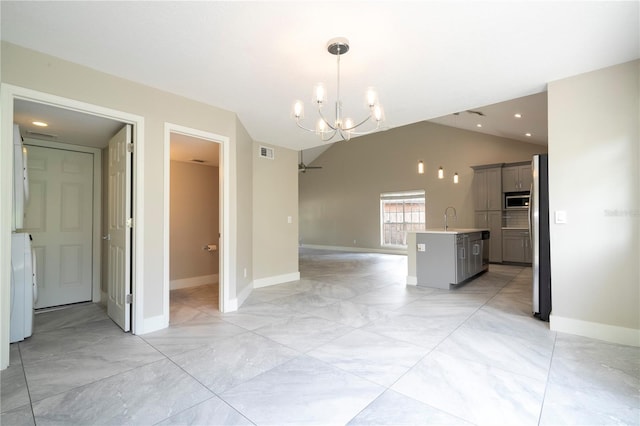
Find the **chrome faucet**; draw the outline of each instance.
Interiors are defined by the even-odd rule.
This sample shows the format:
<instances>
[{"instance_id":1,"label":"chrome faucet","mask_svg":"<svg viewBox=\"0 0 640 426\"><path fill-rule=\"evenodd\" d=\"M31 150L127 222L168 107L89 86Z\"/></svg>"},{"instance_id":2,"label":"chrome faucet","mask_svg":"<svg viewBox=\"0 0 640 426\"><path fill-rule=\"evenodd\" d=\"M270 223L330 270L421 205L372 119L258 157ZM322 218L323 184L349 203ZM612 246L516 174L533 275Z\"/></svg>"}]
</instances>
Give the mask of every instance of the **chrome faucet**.
<instances>
[{"instance_id":1,"label":"chrome faucet","mask_svg":"<svg viewBox=\"0 0 640 426\"><path fill-rule=\"evenodd\" d=\"M445 232L448 228L448 217L447 213L449 209L453 209L453 214L454 220L457 220L457 213L455 208L451 206L450 206L445 209L444 216L445 225L444 226Z\"/></svg>"}]
</instances>

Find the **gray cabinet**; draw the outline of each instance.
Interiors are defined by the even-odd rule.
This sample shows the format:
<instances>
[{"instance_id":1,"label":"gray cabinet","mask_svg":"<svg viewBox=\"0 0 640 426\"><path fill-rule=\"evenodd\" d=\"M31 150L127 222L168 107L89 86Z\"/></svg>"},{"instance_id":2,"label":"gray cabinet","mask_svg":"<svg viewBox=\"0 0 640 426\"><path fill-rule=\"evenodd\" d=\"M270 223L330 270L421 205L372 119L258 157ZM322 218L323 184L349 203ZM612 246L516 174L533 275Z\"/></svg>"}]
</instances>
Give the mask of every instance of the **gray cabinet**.
<instances>
[{"instance_id":1,"label":"gray cabinet","mask_svg":"<svg viewBox=\"0 0 640 426\"><path fill-rule=\"evenodd\" d=\"M475 224L476 228L484 228L490 230L490 240L484 243L490 245L489 254L489 261L492 263L502 263L502 257L502 211L499 210L495 211L475 211Z\"/></svg>"},{"instance_id":2,"label":"gray cabinet","mask_svg":"<svg viewBox=\"0 0 640 426\"><path fill-rule=\"evenodd\" d=\"M504 262L523 263L531 263L531 245L528 230L517 230L505 229L502 231L503 241L503 253L502 258Z\"/></svg>"},{"instance_id":3,"label":"gray cabinet","mask_svg":"<svg viewBox=\"0 0 640 426\"><path fill-rule=\"evenodd\" d=\"M500 165L487 168L474 168L474 178L473 182L474 200L474 209L477 211L498 210L502 210L502 167Z\"/></svg>"},{"instance_id":4,"label":"gray cabinet","mask_svg":"<svg viewBox=\"0 0 640 426\"><path fill-rule=\"evenodd\" d=\"M433 231L417 232L415 237L416 245L415 259L416 269L416 285L444 289L450 289L452 285L461 283L469 279L487 269L487 265L482 263L482 230L471 229L467 232L445 231Z\"/></svg>"},{"instance_id":5,"label":"gray cabinet","mask_svg":"<svg viewBox=\"0 0 640 426\"><path fill-rule=\"evenodd\" d=\"M475 217L475 228L490 229L490 254L489 258L490 262L497 263L502 262L502 237L501 233L502 223L502 164L495 164L493 165L481 166L473 167L474 171L473 190Z\"/></svg>"},{"instance_id":6,"label":"gray cabinet","mask_svg":"<svg viewBox=\"0 0 640 426\"><path fill-rule=\"evenodd\" d=\"M502 170L502 192L514 192L529 191L532 183L532 169L530 163L521 163L523 164L505 166Z\"/></svg>"}]
</instances>

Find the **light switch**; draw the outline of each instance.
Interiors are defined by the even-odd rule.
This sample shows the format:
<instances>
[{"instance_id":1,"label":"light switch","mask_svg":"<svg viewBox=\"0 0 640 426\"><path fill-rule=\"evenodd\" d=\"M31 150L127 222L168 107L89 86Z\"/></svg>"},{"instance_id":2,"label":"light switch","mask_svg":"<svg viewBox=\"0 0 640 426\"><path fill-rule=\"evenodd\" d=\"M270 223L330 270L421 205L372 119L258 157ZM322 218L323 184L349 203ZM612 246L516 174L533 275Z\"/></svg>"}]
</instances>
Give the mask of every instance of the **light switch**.
<instances>
[{"instance_id":1,"label":"light switch","mask_svg":"<svg viewBox=\"0 0 640 426\"><path fill-rule=\"evenodd\" d=\"M417 251L420 252L425 252L426 250L426 244L422 243L418 243L420 244L417 244Z\"/></svg>"},{"instance_id":2,"label":"light switch","mask_svg":"<svg viewBox=\"0 0 640 426\"><path fill-rule=\"evenodd\" d=\"M558 224L566 224L567 222L567 212L565 211L556 211L555 214L555 223Z\"/></svg>"},{"instance_id":3,"label":"light switch","mask_svg":"<svg viewBox=\"0 0 640 426\"><path fill-rule=\"evenodd\" d=\"M288 224L292 224L292 216L288 216L287 218L287 222Z\"/></svg>"}]
</instances>

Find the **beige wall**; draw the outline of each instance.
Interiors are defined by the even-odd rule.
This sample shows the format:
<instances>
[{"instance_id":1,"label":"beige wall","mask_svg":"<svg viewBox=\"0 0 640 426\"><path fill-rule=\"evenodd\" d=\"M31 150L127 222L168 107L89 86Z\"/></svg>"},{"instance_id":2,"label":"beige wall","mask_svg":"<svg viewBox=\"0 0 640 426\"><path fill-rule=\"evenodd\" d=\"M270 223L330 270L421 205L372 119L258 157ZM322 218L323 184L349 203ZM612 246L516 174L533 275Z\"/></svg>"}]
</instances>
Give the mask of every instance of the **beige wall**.
<instances>
[{"instance_id":1,"label":"beige wall","mask_svg":"<svg viewBox=\"0 0 640 426\"><path fill-rule=\"evenodd\" d=\"M171 161L170 181L170 277L172 281L182 279L207 276L217 274L219 270L219 251L210 252L202 249L209 244L218 244L219 222L219 168L215 167L183 162Z\"/></svg>"},{"instance_id":2,"label":"beige wall","mask_svg":"<svg viewBox=\"0 0 640 426\"><path fill-rule=\"evenodd\" d=\"M251 140L246 133L239 136L235 135L242 127L234 113L90 69L79 65L4 42L2 46L2 82L144 117L144 193L140 195L144 201L144 217L138 218L144 222L144 240L139 242L144 253L144 310L143 315L144 319L155 318L163 314L163 271L164 255L163 208L165 195L163 189L163 164L164 124L167 122L224 136L230 138L231 176L231 237L240 237L232 241L230 295L236 298L236 285L242 287L247 282L235 280L233 274L240 267L235 261L251 262L253 255L251 233L251 169L243 166L251 163L251 158L244 152L251 147Z\"/></svg>"},{"instance_id":3,"label":"beige wall","mask_svg":"<svg viewBox=\"0 0 640 426\"><path fill-rule=\"evenodd\" d=\"M640 176L640 128L640 60L558 81L549 84L549 163L551 231L552 311L551 324L553 329L640 346ZM554 211L567 211L567 224L553 224Z\"/></svg>"},{"instance_id":4,"label":"beige wall","mask_svg":"<svg viewBox=\"0 0 640 426\"><path fill-rule=\"evenodd\" d=\"M253 167L254 171L253 184L254 193L253 202L253 211L254 281L258 283L266 278L287 276L298 273L298 190L297 151L279 147L273 147L275 155L273 160L258 157L259 146L268 144L253 143ZM287 220L291 217L291 223Z\"/></svg>"},{"instance_id":5,"label":"beige wall","mask_svg":"<svg viewBox=\"0 0 640 426\"><path fill-rule=\"evenodd\" d=\"M471 189L473 174L471 166L504 162L527 161L536 153L547 152L545 147L426 122L423 122L334 144L314 161L312 165L321 165L324 169L308 171L300 176L300 240L302 244L380 249L379 197L382 192L422 189L426 191L427 227L444 227L443 213L448 205L457 209L457 227L474 227L474 213ZM422 159L427 167L424 175L417 174L417 162ZM445 171L445 180L437 179L437 170L440 165ZM459 184L453 184L452 177L456 171L459 175Z\"/></svg>"}]
</instances>

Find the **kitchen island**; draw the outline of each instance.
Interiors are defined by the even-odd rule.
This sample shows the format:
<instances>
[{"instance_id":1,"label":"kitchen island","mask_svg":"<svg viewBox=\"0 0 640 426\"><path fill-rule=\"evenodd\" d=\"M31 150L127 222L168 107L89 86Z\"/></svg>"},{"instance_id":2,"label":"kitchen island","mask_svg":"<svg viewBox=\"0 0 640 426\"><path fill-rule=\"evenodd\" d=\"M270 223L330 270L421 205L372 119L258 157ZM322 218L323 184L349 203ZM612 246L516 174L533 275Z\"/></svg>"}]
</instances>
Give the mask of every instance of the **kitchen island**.
<instances>
[{"instance_id":1,"label":"kitchen island","mask_svg":"<svg viewBox=\"0 0 640 426\"><path fill-rule=\"evenodd\" d=\"M407 284L443 289L448 289L467 281L488 269L488 258L490 238L489 229L428 229L424 231L409 232L407 236L408 254L408 267Z\"/></svg>"}]
</instances>

